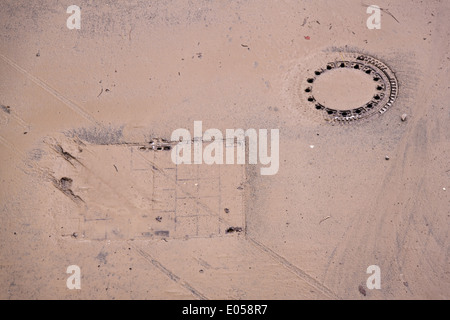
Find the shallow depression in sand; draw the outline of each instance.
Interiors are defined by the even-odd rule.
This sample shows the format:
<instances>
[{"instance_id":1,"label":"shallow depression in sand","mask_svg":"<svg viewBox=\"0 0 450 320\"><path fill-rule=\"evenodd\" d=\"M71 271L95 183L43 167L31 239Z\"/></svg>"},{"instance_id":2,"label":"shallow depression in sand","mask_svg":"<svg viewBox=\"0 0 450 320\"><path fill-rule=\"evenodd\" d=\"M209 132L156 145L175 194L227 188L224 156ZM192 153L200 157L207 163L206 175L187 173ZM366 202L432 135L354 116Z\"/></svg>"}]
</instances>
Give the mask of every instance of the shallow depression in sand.
<instances>
[{"instance_id":1,"label":"shallow depression in sand","mask_svg":"<svg viewBox=\"0 0 450 320\"><path fill-rule=\"evenodd\" d=\"M342 69L341 68L328 71L318 76L313 85L313 94L316 101L329 108L340 110L347 110L357 108L370 101L376 93L376 83L371 76L361 71L348 68Z\"/></svg>"}]
</instances>

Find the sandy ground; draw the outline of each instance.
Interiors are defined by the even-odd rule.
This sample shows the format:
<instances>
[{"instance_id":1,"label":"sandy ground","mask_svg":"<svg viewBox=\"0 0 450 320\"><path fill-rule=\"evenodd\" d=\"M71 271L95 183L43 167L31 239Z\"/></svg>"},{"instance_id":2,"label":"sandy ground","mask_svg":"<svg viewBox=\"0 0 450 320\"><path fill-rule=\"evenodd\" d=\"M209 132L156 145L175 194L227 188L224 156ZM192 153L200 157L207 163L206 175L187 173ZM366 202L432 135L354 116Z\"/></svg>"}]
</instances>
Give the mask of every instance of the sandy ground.
<instances>
[{"instance_id":1,"label":"sandy ground","mask_svg":"<svg viewBox=\"0 0 450 320\"><path fill-rule=\"evenodd\" d=\"M449 41L450 13L448 1L377 1L382 10L380 31L367 29L366 3L359 1L77 1L81 9L81 30L68 30L66 9L74 1L0 1L0 299L446 299L450 298L449 224L450 218ZM386 113L347 125L333 125L320 120L298 97L299 81L306 78L312 67L333 52L361 52L380 59L394 71L399 85L398 99ZM203 129L280 129L280 167L277 175L260 176L259 165L173 165L169 152L149 149L148 142L169 140L173 130L184 127L192 132L194 121L203 121ZM321 83L322 99L333 101L344 98L353 103L367 99L366 83L355 76L331 86ZM68 290L66 269L70 264L81 267L81 290ZM381 289L366 289L367 266L378 265L381 271Z\"/></svg>"}]
</instances>

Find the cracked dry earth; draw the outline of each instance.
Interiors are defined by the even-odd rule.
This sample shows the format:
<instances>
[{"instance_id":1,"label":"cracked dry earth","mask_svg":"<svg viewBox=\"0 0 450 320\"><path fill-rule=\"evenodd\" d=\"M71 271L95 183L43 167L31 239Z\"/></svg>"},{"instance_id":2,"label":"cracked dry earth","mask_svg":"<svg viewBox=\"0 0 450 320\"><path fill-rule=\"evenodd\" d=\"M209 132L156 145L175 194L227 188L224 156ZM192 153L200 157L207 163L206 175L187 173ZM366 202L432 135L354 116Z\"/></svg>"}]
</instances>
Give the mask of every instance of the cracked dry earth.
<instances>
[{"instance_id":1,"label":"cracked dry earth","mask_svg":"<svg viewBox=\"0 0 450 320\"><path fill-rule=\"evenodd\" d=\"M450 5L444 1L378 1L382 11L380 30L368 30L366 7L358 0L336 4L325 1L239 2L179 1L146 3L141 1L81 1L81 30L69 30L66 25L68 3L51 0L36 2L4 0L0 5L0 299L446 299L450 298L449 224L450 220L449 39ZM320 67L325 68L331 56L364 54L384 62L396 76L399 94L386 112L348 123L329 122L308 98L304 82ZM232 129L280 129L280 168L276 175L261 176L259 165L175 165L171 159L171 133L180 127L192 131L193 121L203 121L203 128ZM375 81L368 96L363 80L346 94L338 94L338 85L316 82L317 98L331 104L344 96L362 104L377 91ZM81 270L81 290L68 290L66 268L77 264ZM381 268L381 290L366 288L367 268L373 264ZM335 105L335 110L347 110L345 106Z\"/></svg>"}]
</instances>

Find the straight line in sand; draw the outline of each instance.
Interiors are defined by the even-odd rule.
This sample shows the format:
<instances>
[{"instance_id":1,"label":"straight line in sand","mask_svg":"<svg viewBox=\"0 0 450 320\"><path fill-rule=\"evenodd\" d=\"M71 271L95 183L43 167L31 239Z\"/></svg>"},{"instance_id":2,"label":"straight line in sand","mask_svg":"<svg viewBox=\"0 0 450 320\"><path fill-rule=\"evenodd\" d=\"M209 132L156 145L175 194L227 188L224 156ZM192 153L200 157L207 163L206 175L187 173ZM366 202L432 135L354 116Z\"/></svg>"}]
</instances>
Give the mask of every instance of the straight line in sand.
<instances>
[{"instance_id":1,"label":"straight line in sand","mask_svg":"<svg viewBox=\"0 0 450 320\"><path fill-rule=\"evenodd\" d=\"M32 81L40 87L59 100L66 106L76 113L82 117L95 125L101 126L97 120L81 107L65 97L42 80L34 76L7 57L0 53L0 58L2 59L9 65Z\"/></svg>"},{"instance_id":2,"label":"straight line in sand","mask_svg":"<svg viewBox=\"0 0 450 320\"><path fill-rule=\"evenodd\" d=\"M315 288L328 297L334 299L341 299L337 295L328 288L313 278L305 272L291 263L283 257L268 247L256 240L251 238L246 238L250 243L263 252L267 254L274 260L286 268L293 273L298 277L306 282L310 285Z\"/></svg>"},{"instance_id":3,"label":"straight line in sand","mask_svg":"<svg viewBox=\"0 0 450 320\"><path fill-rule=\"evenodd\" d=\"M164 266L147 252L143 250L135 245L129 242L130 245L133 246L142 257L151 264L158 269L174 282L180 285L186 289L199 299L202 300L210 300L206 296L193 287L188 283L184 281L178 276Z\"/></svg>"}]
</instances>

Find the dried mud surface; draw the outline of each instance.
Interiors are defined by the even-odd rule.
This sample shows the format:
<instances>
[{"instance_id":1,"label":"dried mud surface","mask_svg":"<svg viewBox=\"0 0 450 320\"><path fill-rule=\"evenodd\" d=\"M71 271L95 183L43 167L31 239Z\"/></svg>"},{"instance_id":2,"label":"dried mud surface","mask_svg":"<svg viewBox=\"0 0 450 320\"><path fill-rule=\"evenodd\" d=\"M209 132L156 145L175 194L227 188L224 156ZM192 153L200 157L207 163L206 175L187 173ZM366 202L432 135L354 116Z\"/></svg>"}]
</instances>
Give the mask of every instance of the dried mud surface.
<instances>
[{"instance_id":1,"label":"dried mud surface","mask_svg":"<svg viewBox=\"0 0 450 320\"><path fill-rule=\"evenodd\" d=\"M450 211L450 186L449 3L445 1L378 1L382 10L381 30L368 30L366 6L362 1L153 1L81 1L81 30L69 30L66 25L68 1L38 1L2 0L0 10L0 299L446 299L450 297L449 233ZM398 98L388 112L346 125L328 123L306 104L301 83L335 52L368 54L388 65L397 77L399 88ZM203 129L280 129L280 167L277 175L260 176L259 165L174 165L170 157L172 132L179 127L192 131L195 120L203 121ZM70 265L81 266L81 290L68 290L66 268ZM372 264L381 267L381 290L368 290L366 269ZM347 90L350 101L366 100L366 92ZM321 90L330 90L329 97L339 97L330 83Z\"/></svg>"}]
</instances>

